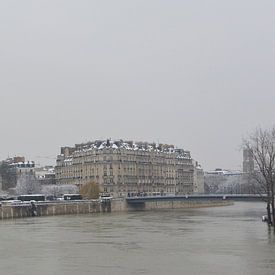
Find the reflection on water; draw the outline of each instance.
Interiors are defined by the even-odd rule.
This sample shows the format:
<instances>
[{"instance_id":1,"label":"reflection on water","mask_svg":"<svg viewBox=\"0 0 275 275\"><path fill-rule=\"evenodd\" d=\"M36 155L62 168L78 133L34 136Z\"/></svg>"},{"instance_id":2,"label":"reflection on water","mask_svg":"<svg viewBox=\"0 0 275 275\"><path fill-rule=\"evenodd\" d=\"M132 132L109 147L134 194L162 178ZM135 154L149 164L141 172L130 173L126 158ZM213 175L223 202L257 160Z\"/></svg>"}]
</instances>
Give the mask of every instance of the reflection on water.
<instances>
[{"instance_id":1,"label":"reflection on water","mask_svg":"<svg viewBox=\"0 0 275 275\"><path fill-rule=\"evenodd\" d=\"M45 217L0 221L0 266L1 274L126 274L275 274L275 236L260 219L265 210L264 204L258 203L239 202L232 206L209 208L109 214L99 214L72 216L65 216Z\"/></svg>"}]
</instances>

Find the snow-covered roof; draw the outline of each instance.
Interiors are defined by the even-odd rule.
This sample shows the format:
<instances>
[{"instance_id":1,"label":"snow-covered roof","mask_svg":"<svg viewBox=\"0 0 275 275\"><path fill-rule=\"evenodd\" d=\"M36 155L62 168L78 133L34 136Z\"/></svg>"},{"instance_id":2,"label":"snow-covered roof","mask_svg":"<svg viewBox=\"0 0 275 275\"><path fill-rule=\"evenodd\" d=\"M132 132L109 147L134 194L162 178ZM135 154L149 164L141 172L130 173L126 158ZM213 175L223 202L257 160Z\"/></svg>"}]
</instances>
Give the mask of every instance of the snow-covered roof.
<instances>
[{"instance_id":1,"label":"snow-covered roof","mask_svg":"<svg viewBox=\"0 0 275 275\"><path fill-rule=\"evenodd\" d=\"M15 167L19 167L23 168L26 167L26 168L30 167L34 167L35 166L35 162L33 161L27 161L23 162L14 162L9 165Z\"/></svg>"},{"instance_id":2,"label":"snow-covered roof","mask_svg":"<svg viewBox=\"0 0 275 275\"><path fill-rule=\"evenodd\" d=\"M105 149L120 150L120 149L129 150L149 152L164 153L171 154L175 154L176 157L182 159L191 159L190 152L182 149L177 148L173 145L164 144L160 144L144 142L139 142L119 140L114 140L109 139L105 140L98 140L91 142L79 144L76 144L72 155L66 158L65 161L71 161L74 154L91 151L92 150L101 150Z\"/></svg>"},{"instance_id":3,"label":"snow-covered roof","mask_svg":"<svg viewBox=\"0 0 275 275\"><path fill-rule=\"evenodd\" d=\"M210 171L206 172L206 174L211 175L229 175L227 176L235 175L239 175L243 173L239 171L234 171L222 169L217 169L213 171Z\"/></svg>"}]
</instances>

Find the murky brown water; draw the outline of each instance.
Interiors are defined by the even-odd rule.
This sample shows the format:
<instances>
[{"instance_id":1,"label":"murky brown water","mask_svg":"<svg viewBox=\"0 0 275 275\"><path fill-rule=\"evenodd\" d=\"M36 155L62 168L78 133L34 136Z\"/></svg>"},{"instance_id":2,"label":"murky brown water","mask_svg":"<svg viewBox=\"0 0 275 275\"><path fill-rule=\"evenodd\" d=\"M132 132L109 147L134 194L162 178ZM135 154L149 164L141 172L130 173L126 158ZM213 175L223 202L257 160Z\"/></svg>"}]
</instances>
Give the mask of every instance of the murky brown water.
<instances>
[{"instance_id":1,"label":"murky brown water","mask_svg":"<svg viewBox=\"0 0 275 275\"><path fill-rule=\"evenodd\" d=\"M0 221L0 274L128 274L250 274L275 274L275 236L268 231L266 224L261 222L261 217L264 213L264 204L239 202L232 206L198 209L143 212L111 214L45 217Z\"/></svg>"}]
</instances>

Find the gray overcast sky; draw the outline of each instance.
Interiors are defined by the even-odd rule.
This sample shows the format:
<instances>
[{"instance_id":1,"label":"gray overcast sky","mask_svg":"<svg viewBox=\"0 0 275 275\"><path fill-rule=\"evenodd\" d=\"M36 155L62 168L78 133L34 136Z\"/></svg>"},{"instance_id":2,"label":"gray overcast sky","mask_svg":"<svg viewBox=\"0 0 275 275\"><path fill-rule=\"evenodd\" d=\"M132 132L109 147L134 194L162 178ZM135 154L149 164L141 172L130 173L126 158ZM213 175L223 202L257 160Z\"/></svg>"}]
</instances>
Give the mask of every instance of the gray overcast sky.
<instances>
[{"instance_id":1,"label":"gray overcast sky","mask_svg":"<svg viewBox=\"0 0 275 275\"><path fill-rule=\"evenodd\" d=\"M269 0L197 0L193 1L185 0L139 0L93 1L51 0L16 1L0 1L0 116L1 130L0 159L16 155L23 155L42 164L55 162L44 157L55 157L59 152L61 146L107 137L170 143L191 151L192 156L202 164L204 169L209 170L218 167L240 169L242 158L239 148L243 137L257 126L270 127L274 124L275 110L275 0Z\"/></svg>"}]
</instances>

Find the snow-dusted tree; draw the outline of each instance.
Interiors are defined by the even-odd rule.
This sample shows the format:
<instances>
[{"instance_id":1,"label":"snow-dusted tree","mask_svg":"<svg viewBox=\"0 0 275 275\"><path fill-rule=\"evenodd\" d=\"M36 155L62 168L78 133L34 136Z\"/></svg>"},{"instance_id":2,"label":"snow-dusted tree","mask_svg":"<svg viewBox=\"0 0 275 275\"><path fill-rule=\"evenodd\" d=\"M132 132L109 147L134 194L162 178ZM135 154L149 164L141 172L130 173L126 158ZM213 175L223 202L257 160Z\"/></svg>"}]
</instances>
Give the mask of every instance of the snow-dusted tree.
<instances>
[{"instance_id":1,"label":"snow-dusted tree","mask_svg":"<svg viewBox=\"0 0 275 275\"><path fill-rule=\"evenodd\" d=\"M17 180L17 185L15 189L16 190L16 194L20 195L25 194L37 194L41 192L41 186L39 182L35 177L34 175L30 174L22 174L24 175L20 175Z\"/></svg>"},{"instance_id":2,"label":"snow-dusted tree","mask_svg":"<svg viewBox=\"0 0 275 275\"><path fill-rule=\"evenodd\" d=\"M275 127L268 130L264 130L260 128L255 130L248 138L244 140L244 147L251 152L255 163L255 169L251 176L254 178L257 183L255 187L256 191L261 194L267 194L265 199L267 206L267 219L269 225L275 225L274 196L275 174Z\"/></svg>"},{"instance_id":3,"label":"snow-dusted tree","mask_svg":"<svg viewBox=\"0 0 275 275\"><path fill-rule=\"evenodd\" d=\"M55 197L58 197L64 194L74 194L79 192L79 188L75 185L46 185L42 186L42 193L47 195L51 195Z\"/></svg>"}]
</instances>

